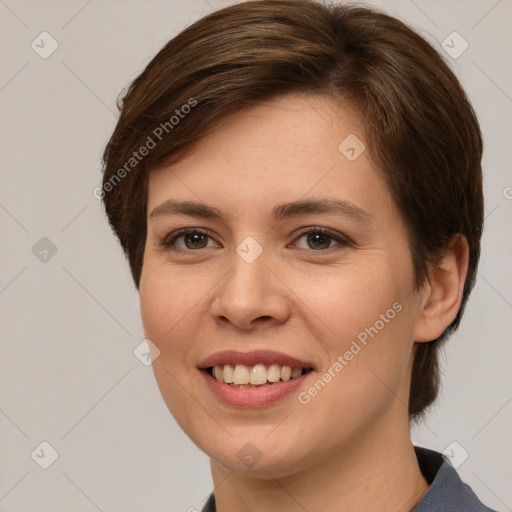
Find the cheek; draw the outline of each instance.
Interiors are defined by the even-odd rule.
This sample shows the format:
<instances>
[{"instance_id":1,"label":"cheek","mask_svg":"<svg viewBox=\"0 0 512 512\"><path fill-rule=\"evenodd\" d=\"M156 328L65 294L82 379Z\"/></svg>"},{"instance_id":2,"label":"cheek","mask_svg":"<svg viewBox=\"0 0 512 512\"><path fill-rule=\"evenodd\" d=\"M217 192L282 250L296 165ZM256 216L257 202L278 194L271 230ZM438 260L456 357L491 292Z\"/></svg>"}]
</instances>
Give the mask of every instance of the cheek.
<instances>
[{"instance_id":1,"label":"cheek","mask_svg":"<svg viewBox=\"0 0 512 512\"><path fill-rule=\"evenodd\" d=\"M301 297L305 306L302 318L308 318L310 330L315 330L316 339L321 345L326 355L324 372L329 371L338 378L326 376L327 380L335 382L328 393L333 401L346 403L351 397L379 403L378 396L389 392L386 386L397 391L401 385L410 358L414 320L414 308L411 302L409 283L391 267L376 261L363 269L343 270L303 284L302 288L297 287L297 295Z\"/></svg>"},{"instance_id":2,"label":"cheek","mask_svg":"<svg viewBox=\"0 0 512 512\"><path fill-rule=\"evenodd\" d=\"M389 319L394 320L397 315L393 303L402 301L405 294L405 288L389 271L382 263L375 259L363 268L340 268L324 274L295 280L294 292L305 306L302 319L310 318L323 334L318 338L326 340L331 346L329 352L341 350L367 328L378 322L379 331L383 331L382 322ZM385 323L386 330L394 322ZM379 319L384 314L384 320Z\"/></svg>"},{"instance_id":3,"label":"cheek","mask_svg":"<svg viewBox=\"0 0 512 512\"><path fill-rule=\"evenodd\" d=\"M143 326L146 337L152 340L160 349L162 358L166 358L170 352L173 356L170 360L180 359L189 344L187 343L194 330L193 324L190 320L201 307L201 300L206 290L197 284L197 279L186 278L183 274L178 275L174 272L164 271L153 268L148 268L143 271L140 286L140 307Z\"/></svg>"},{"instance_id":4,"label":"cheek","mask_svg":"<svg viewBox=\"0 0 512 512\"><path fill-rule=\"evenodd\" d=\"M193 286L190 280L161 270L148 265L143 271L139 288L140 296L140 310L145 335L161 350L159 356L152 364L153 371L163 399L172 415L186 433L190 428L189 411L195 410L197 404L191 396L196 394L194 388L198 384L193 380L196 375L194 352L195 348L191 341L197 330L197 322L193 322L193 317L197 312L205 291Z\"/></svg>"}]
</instances>

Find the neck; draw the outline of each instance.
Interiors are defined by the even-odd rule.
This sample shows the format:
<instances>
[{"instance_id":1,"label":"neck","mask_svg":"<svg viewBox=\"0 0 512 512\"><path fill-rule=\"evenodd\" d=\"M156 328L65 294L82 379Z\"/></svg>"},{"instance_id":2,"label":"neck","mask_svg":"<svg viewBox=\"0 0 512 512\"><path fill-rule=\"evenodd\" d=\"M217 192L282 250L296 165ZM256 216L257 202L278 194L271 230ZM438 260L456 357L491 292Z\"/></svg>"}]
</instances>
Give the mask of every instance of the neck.
<instances>
[{"instance_id":1,"label":"neck","mask_svg":"<svg viewBox=\"0 0 512 512\"><path fill-rule=\"evenodd\" d=\"M428 489L428 484L421 473L410 438L408 421L398 424L391 413L387 424L380 423L364 434L358 433L357 438L344 443L337 451L329 450L328 455L302 471L274 479L271 468L266 471L267 478L253 478L245 474L234 473L216 461L211 461L217 508L217 512L232 512L243 510L250 512L277 510L284 512L311 510L322 512L357 510L388 512L410 512Z\"/></svg>"}]
</instances>

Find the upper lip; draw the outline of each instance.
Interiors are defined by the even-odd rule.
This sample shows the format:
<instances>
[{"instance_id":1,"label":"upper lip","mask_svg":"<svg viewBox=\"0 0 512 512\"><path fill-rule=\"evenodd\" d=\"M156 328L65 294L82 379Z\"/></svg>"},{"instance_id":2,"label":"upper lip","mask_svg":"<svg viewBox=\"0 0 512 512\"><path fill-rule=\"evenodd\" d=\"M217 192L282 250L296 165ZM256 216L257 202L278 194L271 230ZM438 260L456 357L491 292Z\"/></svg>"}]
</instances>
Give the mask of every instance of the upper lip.
<instances>
[{"instance_id":1,"label":"upper lip","mask_svg":"<svg viewBox=\"0 0 512 512\"><path fill-rule=\"evenodd\" d=\"M211 355L199 363L198 367L203 370L216 365L230 364L232 365L241 364L247 366L252 366L258 364L274 364L290 366L291 368L299 367L308 369L313 367L312 363L301 360L283 353L269 350L256 350L248 352L243 352L235 350L228 350L226 351L218 352Z\"/></svg>"}]
</instances>

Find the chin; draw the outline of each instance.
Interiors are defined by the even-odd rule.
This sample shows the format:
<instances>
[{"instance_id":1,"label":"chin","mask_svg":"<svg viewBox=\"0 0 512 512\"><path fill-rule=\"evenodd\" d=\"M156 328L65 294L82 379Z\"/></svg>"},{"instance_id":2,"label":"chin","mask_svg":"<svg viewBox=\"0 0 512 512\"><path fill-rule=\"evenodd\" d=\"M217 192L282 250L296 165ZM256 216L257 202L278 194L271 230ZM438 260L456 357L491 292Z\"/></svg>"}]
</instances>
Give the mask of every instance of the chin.
<instances>
[{"instance_id":1,"label":"chin","mask_svg":"<svg viewBox=\"0 0 512 512\"><path fill-rule=\"evenodd\" d=\"M310 457L308 454L304 439L299 436L289 435L284 428L278 435L277 430L283 426L272 427L274 431L267 425L258 428L254 426L227 428L230 434L223 430L213 427L217 435L205 435L209 430L209 424L205 429L200 431L187 429L186 433L198 447L202 451L211 458L213 463L217 463L228 470L252 478L267 479L287 477L305 468L315 451L314 446L309 447Z\"/></svg>"}]
</instances>

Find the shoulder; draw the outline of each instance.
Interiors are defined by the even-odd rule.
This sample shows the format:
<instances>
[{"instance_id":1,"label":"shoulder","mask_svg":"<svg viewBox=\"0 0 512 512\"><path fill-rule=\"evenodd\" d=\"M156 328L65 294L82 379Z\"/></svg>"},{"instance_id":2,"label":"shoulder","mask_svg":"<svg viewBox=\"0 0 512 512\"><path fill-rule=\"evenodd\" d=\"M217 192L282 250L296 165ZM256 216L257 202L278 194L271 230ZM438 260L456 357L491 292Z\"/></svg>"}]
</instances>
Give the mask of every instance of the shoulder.
<instances>
[{"instance_id":1,"label":"shoulder","mask_svg":"<svg viewBox=\"0 0 512 512\"><path fill-rule=\"evenodd\" d=\"M462 481L458 474L449 461L444 458L442 454L425 448L415 447L416 454L421 471L431 486L423 497L413 510L412 512L495 512L483 504L469 486Z\"/></svg>"}]
</instances>

